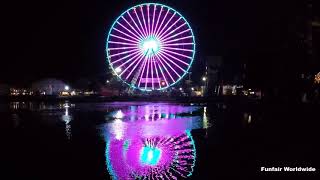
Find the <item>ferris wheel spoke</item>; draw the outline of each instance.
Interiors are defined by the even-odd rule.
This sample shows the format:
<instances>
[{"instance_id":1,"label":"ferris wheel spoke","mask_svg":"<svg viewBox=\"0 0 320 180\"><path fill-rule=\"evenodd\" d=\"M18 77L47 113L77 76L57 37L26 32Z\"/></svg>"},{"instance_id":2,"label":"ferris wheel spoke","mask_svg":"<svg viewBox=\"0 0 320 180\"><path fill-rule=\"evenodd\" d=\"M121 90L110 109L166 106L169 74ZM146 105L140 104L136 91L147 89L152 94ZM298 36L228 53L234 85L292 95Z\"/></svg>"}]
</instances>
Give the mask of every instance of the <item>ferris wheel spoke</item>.
<instances>
[{"instance_id":1,"label":"ferris wheel spoke","mask_svg":"<svg viewBox=\"0 0 320 180\"><path fill-rule=\"evenodd\" d=\"M147 8L147 13L148 19L147 17L148 25L148 34L152 34L150 32L151 27L150 29L150 16L149 12L150 14L149 10L150 12L149 6L150 6L148 3Z\"/></svg>"},{"instance_id":2,"label":"ferris wheel spoke","mask_svg":"<svg viewBox=\"0 0 320 180\"><path fill-rule=\"evenodd\" d=\"M163 32L160 34L159 33L159 38L160 38L164 35L174 26L181 20L181 17L179 17L176 21Z\"/></svg>"},{"instance_id":3,"label":"ferris wheel spoke","mask_svg":"<svg viewBox=\"0 0 320 180\"><path fill-rule=\"evenodd\" d=\"M159 56L166 65L171 68L171 70L175 72L175 73L180 79L181 75L180 77L179 73L177 73L175 69L164 59L163 60L162 55L159 54Z\"/></svg>"},{"instance_id":4,"label":"ferris wheel spoke","mask_svg":"<svg viewBox=\"0 0 320 180\"><path fill-rule=\"evenodd\" d=\"M119 22L116 23L118 24L122 27L127 31L131 33L134 37L140 40L142 40L142 38L141 38L135 34L123 25Z\"/></svg>"},{"instance_id":5,"label":"ferris wheel spoke","mask_svg":"<svg viewBox=\"0 0 320 180\"><path fill-rule=\"evenodd\" d=\"M189 31L191 31L191 29L187 29L183 31L182 31L171 36L167 37L169 35L167 34L161 38L160 39L161 41L166 42L166 41L178 36Z\"/></svg>"},{"instance_id":6,"label":"ferris wheel spoke","mask_svg":"<svg viewBox=\"0 0 320 180\"><path fill-rule=\"evenodd\" d=\"M157 18L157 20L153 31L152 34L155 34L157 29L160 18L163 10L163 6L161 6L160 12Z\"/></svg>"},{"instance_id":7,"label":"ferris wheel spoke","mask_svg":"<svg viewBox=\"0 0 320 180\"><path fill-rule=\"evenodd\" d=\"M164 54L182 63L188 66L189 66L189 64L181 60L180 59L175 57L170 54L167 53L163 51L158 54Z\"/></svg>"},{"instance_id":8,"label":"ferris wheel spoke","mask_svg":"<svg viewBox=\"0 0 320 180\"><path fill-rule=\"evenodd\" d=\"M171 17L164 26L164 27L161 28L160 32L159 32L155 35L158 36L164 31L164 28L165 30L167 26L171 21L176 14L176 12L174 12Z\"/></svg>"},{"instance_id":9,"label":"ferris wheel spoke","mask_svg":"<svg viewBox=\"0 0 320 180\"><path fill-rule=\"evenodd\" d=\"M159 38L162 39L163 39L167 37L173 33L178 30L182 27L186 25L186 22L182 24L177 27L165 35Z\"/></svg>"},{"instance_id":10,"label":"ferris wheel spoke","mask_svg":"<svg viewBox=\"0 0 320 180\"><path fill-rule=\"evenodd\" d=\"M192 60L192 57L182 54L175 52L172 51L167 49L163 49L164 52L170 53L181 56L182 57L188 58L188 59Z\"/></svg>"},{"instance_id":11,"label":"ferris wheel spoke","mask_svg":"<svg viewBox=\"0 0 320 180\"><path fill-rule=\"evenodd\" d=\"M140 26L145 37L147 37L147 34L144 30L142 23L140 19L137 11L136 12L136 7L134 10L135 14Z\"/></svg>"},{"instance_id":12,"label":"ferris wheel spoke","mask_svg":"<svg viewBox=\"0 0 320 180\"><path fill-rule=\"evenodd\" d=\"M143 32L142 32L140 28L132 17L129 11L127 13L129 16L131 20L134 24L137 29L138 29L140 35L144 38L145 38L145 36Z\"/></svg>"},{"instance_id":13,"label":"ferris wheel spoke","mask_svg":"<svg viewBox=\"0 0 320 180\"><path fill-rule=\"evenodd\" d=\"M159 84L159 88L161 88L161 85L159 76L156 64L154 56L153 55L152 60L156 74L157 79Z\"/></svg>"},{"instance_id":14,"label":"ferris wheel spoke","mask_svg":"<svg viewBox=\"0 0 320 180\"><path fill-rule=\"evenodd\" d=\"M110 63L113 64L114 64L129 57L133 55L140 53L138 52L139 51L135 52L128 54L128 55L121 58L113 62Z\"/></svg>"},{"instance_id":15,"label":"ferris wheel spoke","mask_svg":"<svg viewBox=\"0 0 320 180\"><path fill-rule=\"evenodd\" d=\"M177 48L169 47L165 47L166 49L175 50L182 51L193 52L193 50L189 49Z\"/></svg>"},{"instance_id":16,"label":"ferris wheel spoke","mask_svg":"<svg viewBox=\"0 0 320 180\"><path fill-rule=\"evenodd\" d=\"M117 67L121 68L125 65L132 61L133 59L142 54L138 53L134 55L134 56L127 60L119 66Z\"/></svg>"},{"instance_id":17,"label":"ferris wheel spoke","mask_svg":"<svg viewBox=\"0 0 320 180\"><path fill-rule=\"evenodd\" d=\"M145 57L141 54L142 55L138 57L140 58L136 58L140 60L135 60L133 64L132 62L132 65L130 64L131 67L134 63L136 63L132 70L130 72L126 77L127 80L136 68L142 61L144 58Z\"/></svg>"},{"instance_id":18,"label":"ferris wheel spoke","mask_svg":"<svg viewBox=\"0 0 320 180\"><path fill-rule=\"evenodd\" d=\"M136 44L123 42L115 41L110 41L109 39L108 43L113 44L127 45L136 46Z\"/></svg>"},{"instance_id":19,"label":"ferris wheel spoke","mask_svg":"<svg viewBox=\"0 0 320 180\"><path fill-rule=\"evenodd\" d=\"M137 49L132 49L134 50L124 51L123 52L111 55L108 57L112 57L120 55L129 53L135 51L137 51Z\"/></svg>"},{"instance_id":20,"label":"ferris wheel spoke","mask_svg":"<svg viewBox=\"0 0 320 180\"><path fill-rule=\"evenodd\" d=\"M153 74L154 70L154 59L152 55L150 62L151 60L150 64L152 65L150 65L151 69L151 76L152 90L154 89L154 72Z\"/></svg>"},{"instance_id":21,"label":"ferris wheel spoke","mask_svg":"<svg viewBox=\"0 0 320 180\"><path fill-rule=\"evenodd\" d=\"M154 34L156 34L154 35L158 34L158 31L162 29L162 27L163 23L167 16L170 10L168 9L165 15L160 24L157 28Z\"/></svg>"},{"instance_id":22,"label":"ferris wheel spoke","mask_svg":"<svg viewBox=\"0 0 320 180\"><path fill-rule=\"evenodd\" d=\"M145 56L145 59L143 63L143 68L139 79L138 86L139 87L140 87L141 81L141 80L143 77L144 72L145 68L148 58L149 57Z\"/></svg>"},{"instance_id":23,"label":"ferris wheel spoke","mask_svg":"<svg viewBox=\"0 0 320 180\"><path fill-rule=\"evenodd\" d=\"M128 66L123 70L119 76L122 76L133 64L134 66L135 61L136 63L140 57L144 55L140 54L137 55L124 63L118 67L122 68L121 67L134 59L133 63L132 61L130 65L129 63L129 66Z\"/></svg>"},{"instance_id":24,"label":"ferris wheel spoke","mask_svg":"<svg viewBox=\"0 0 320 180\"><path fill-rule=\"evenodd\" d=\"M159 61L154 62L156 63L156 66L157 64L159 68L163 78L165 80L166 86L167 88L169 85L169 84L166 78L160 65L161 64L158 64ZM160 85L160 82L159 83ZM161 88L161 85L160 86Z\"/></svg>"},{"instance_id":25,"label":"ferris wheel spoke","mask_svg":"<svg viewBox=\"0 0 320 180\"><path fill-rule=\"evenodd\" d=\"M110 36L120 39L130 42L135 43L137 43L137 41L135 41L125 38L112 34L110 34Z\"/></svg>"},{"instance_id":26,"label":"ferris wheel spoke","mask_svg":"<svg viewBox=\"0 0 320 180\"><path fill-rule=\"evenodd\" d=\"M124 32L123 32L120 30L116 28L113 28L114 30L128 37L133 39L134 40L138 42L140 40L136 38Z\"/></svg>"},{"instance_id":27,"label":"ferris wheel spoke","mask_svg":"<svg viewBox=\"0 0 320 180\"><path fill-rule=\"evenodd\" d=\"M173 82L175 82L174 78L173 78L168 70L161 60L161 59L157 53L156 57L157 55L158 59L162 66L166 71L169 76Z\"/></svg>"},{"instance_id":28,"label":"ferris wheel spoke","mask_svg":"<svg viewBox=\"0 0 320 180\"><path fill-rule=\"evenodd\" d=\"M193 36L186 36L184 37L171 40L165 42L164 44L175 42L182 40L193 38Z\"/></svg>"},{"instance_id":29,"label":"ferris wheel spoke","mask_svg":"<svg viewBox=\"0 0 320 180\"><path fill-rule=\"evenodd\" d=\"M143 36L138 32L137 31L124 17L123 15L122 18L129 26L129 28L130 26L132 30L138 35L140 36L137 36L141 39L143 39Z\"/></svg>"},{"instance_id":30,"label":"ferris wheel spoke","mask_svg":"<svg viewBox=\"0 0 320 180\"><path fill-rule=\"evenodd\" d=\"M187 72L187 71L173 61L164 54L159 54L162 56L167 60L183 71L184 73Z\"/></svg>"},{"instance_id":31,"label":"ferris wheel spoke","mask_svg":"<svg viewBox=\"0 0 320 180\"><path fill-rule=\"evenodd\" d=\"M147 60L147 68L145 80L145 89L147 89L148 79L149 67L150 61L150 57L148 57Z\"/></svg>"},{"instance_id":32,"label":"ferris wheel spoke","mask_svg":"<svg viewBox=\"0 0 320 180\"><path fill-rule=\"evenodd\" d=\"M149 33L153 34L154 24L155 17L156 5L154 5L153 9L153 13L151 27L151 32Z\"/></svg>"},{"instance_id":33,"label":"ferris wheel spoke","mask_svg":"<svg viewBox=\"0 0 320 180\"><path fill-rule=\"evenodd\" d=\"M190 45L194 45L194 43L175 43L173 44L164 44L161 46L165 47L172 46L177 46Z\"/></svg>"},{"instance_id":34,"label":"ferris wheel spoke","mask_svg":"<svg viewBox=\"0 0 320 180\"><path fill-rule=\"evenodd\" d=\"M135 46L128 46L124 47L119 47L113 48L109 48L106 50L122 50L133 49L137 49L137 47Z\"/></svg>"},{"instance_id":35,"label":"ferris wheel spoke","mask_svg":"<svg viewBox=\"0 0 320 180\"><path fill-rule=\"evenodd\" d=\"M141 12L143 20L144 27L146 32L147 32L147 36L149 36L148 31L146 24L144 15L143 6L141 6Z\"/></svg>"}]
</instances>

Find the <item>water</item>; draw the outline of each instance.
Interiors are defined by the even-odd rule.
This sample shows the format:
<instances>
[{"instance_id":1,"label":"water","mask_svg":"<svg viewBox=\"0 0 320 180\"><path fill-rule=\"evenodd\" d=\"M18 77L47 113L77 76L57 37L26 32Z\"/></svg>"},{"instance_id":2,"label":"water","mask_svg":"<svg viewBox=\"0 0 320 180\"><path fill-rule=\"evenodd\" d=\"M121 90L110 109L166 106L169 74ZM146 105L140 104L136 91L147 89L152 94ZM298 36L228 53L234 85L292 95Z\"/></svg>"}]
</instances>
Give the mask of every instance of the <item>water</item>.
<instances>
[{"instance_id":1,"label":"water","mask_svg":"<svg viewBox=\"0 0 320 180\"><path fill-rule=\"evenodd\" d=\"M280 121L283 117L277 117L275 113L262 111L258 104L251 107L229 104L191 104L148 102L79 103L62 102L57 103L12 102L8 104L0 104L1 130L1 175L7 175L12 179L18 178L39 179L111 179L132 179L136 178L157 179L210 179L220 176L234 176L259 175L261 166L293 165L298 163L299 166L316 166L314 159L315 152L313 138L305 139L305 137L313 137L313 131L307 131L305 127L297 124L294 118L290 119L291 125L286 124L288 120ZM291 133L297 129L305 135L301 137L298 133ZM287 114L286 110L282 110L280 114Z\"/></svg>"}]
</instances>

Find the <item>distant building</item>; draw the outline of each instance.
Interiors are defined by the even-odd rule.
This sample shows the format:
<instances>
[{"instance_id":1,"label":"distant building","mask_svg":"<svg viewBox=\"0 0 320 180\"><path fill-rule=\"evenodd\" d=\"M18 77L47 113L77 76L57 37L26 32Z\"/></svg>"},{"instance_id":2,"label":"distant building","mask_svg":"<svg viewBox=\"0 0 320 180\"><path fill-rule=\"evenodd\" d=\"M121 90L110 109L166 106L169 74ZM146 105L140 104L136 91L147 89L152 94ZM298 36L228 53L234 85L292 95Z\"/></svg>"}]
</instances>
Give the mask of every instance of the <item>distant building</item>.
<instances>
[{"instance_id":1,"label":"distant building","mask_svg":"<svg viewBox=\"0 0 320 180\"><path fill-rule=\"evenodd\" d=\"M221 56L207 56L206 59L206 72L205 76L207 76L206 92L208 96L214 95L218 93L218 88L221 86L219 86L222 80L222 72L223 60Z\"/></svg>"},{"instance_id":2,"label":"distant building","mask_svg":"<svg viewBox=\"0 0 320 180\"><path fill-rule=\"evenodd\" d=\"M8 85L4 84L0 84L0 96L5 96L9 95L10 91L10 89Z\"/></svg>"},{"instance_id":3,"label":"distant building","mask_svg":"<svg viewBox=\"0 0 320 180\"><path fill-rule=\"evenodd\" d=\"M44 79L39 81L38 81L32 84L32 90L33 90L35 94L42 95L58 95L62 92L66 90L64 89L69 86L61 80L53 79Z\"/></svg>"}]
</instances>

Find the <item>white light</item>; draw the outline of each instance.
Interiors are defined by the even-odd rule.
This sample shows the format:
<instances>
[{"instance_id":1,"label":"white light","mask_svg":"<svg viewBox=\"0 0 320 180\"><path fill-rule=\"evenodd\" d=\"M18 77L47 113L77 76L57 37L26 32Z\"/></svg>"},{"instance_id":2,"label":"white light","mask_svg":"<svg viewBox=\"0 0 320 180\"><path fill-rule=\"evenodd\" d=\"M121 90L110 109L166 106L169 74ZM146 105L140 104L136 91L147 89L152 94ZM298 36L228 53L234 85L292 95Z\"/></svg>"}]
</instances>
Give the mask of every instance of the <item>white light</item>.
<instances>
[{"instance_id":1,"label":"white light","mask_svg":"<svg viewBox=\"0 0 320 180\"><path fill-rule=\"evenodd\" d=\"M153 151L149 151L147 157L148 155L148 161L151 161L153 157Z\"/></svg>"},{"instance_id":2,"label":"white light","mask_svg":"<svg viewBox=\"0 0 320 180\"><path fill-rule=\"evenodd\" d=\"M184 89L180 88L178 89L181 91Z\"/></svg>"},{"instance_id":3,"label":"white light","mask_svg":"<svg viewBox=\"0 0 320 180\"><path fill-rule=\"evenodd\" d=\"M118 119L122 119L124 116L123 112L120 110L119 111L118 110L114 116L114 118Z\"/></svg>"},{"instance_id":4,"label":"white light","mask_svg":"<svg viewBox=\"0 0 320 180\"><path fill-rule=\"evenodd\" d=\"M144 54L148 55L152 55L157 52L158 52L160 48L159 47L159 41L156 39L152 37L149 37L149 38L143 41L142 44L141 49Z\"/></svg>"},{"instance_id":5,"label":"white light","mask_svg":"<svg viewBox=\"0 0 320 180\"><path fill-rule=\"evenodd\" d=\"M116 73L120 73L122 71L120 67L117 67L115 70Z\"/></svg>"},{"instance_id":6,"label":"white light","mask_svg":"<svg viewBox=\"0 0 320 180\"><path fill-rule=\"evenodd\" d=\"M203 77L202 80L205 81L208 79L205 77Z\"/></svg>"},{"instance_id":7,"label":"white light","mask_svg":"<svg viewBox=\"0 0 320 180\"><path fill-rule=\"evenodd\" d=\"M67 92L70 88L70 87L66 85L64 88Z\"/></svg>"},{"instance_id":8,"label":"white light","mask_svg":"<svg viewBox=\"0 0 320 180\"><path fill-rule=\"evenodd\" d=\"M191 90L194 91L194 88L192 86Z\"/></svg>"},{"instance_id":9,"label":"white light","mask_svg":"<svg viewBox=\"0 0 320 180\"><path fill-rule=\"evenodd\" d=\"M108 81L107 79L106 83L110 83L109 79Z\"/></svg>"}]
</instances>

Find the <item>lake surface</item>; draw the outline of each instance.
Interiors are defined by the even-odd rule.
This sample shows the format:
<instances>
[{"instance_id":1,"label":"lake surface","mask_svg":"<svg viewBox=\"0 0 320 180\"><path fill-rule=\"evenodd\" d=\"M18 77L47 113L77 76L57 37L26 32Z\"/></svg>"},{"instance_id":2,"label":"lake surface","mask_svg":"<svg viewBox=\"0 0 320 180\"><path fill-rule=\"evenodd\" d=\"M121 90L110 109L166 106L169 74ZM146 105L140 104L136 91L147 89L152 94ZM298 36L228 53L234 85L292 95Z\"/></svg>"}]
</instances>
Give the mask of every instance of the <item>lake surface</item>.
<instances>
[{"instance_id":1,"label":"lake surface","mask_svg":"<svg viewBox=\"0 0 320 180\"><path fill-rule=\"evenodd\" d=\"M189 104L157 102L124 102L102 103L72 103L67 101L58 103L12 102L7 104L0 104L1 132L1 176L6 176L10 179L24 178L31 179L117 179L210 179L221 176L238 176L261 175L260 166L315 166L315 132L301 122L304 114L292 114L290 109L275 108L266 110L258 105L248 106L228 104ZM312 122L310 117L304 116L306 122Z\"/></svg>"}]
</instances>

